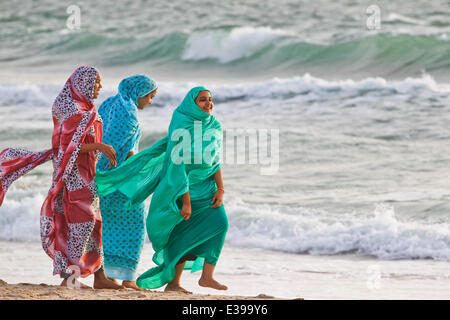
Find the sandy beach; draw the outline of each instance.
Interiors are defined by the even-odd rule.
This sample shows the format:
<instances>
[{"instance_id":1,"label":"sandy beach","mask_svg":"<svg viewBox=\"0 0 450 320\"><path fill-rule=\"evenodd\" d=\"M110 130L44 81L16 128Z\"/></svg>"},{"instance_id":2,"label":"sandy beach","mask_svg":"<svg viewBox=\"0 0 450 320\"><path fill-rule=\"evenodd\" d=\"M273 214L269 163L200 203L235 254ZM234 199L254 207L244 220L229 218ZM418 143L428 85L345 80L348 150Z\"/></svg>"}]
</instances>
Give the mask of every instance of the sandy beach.
<instances>
[{"instance_id":1,"label":"sandy beach","mask_svg":"<svg viewBox=\"0 0 450 320\"><path fill-rule=\"evenodd\" d=\"M277 299L263 294L254 297L244 296L233 296L202 294L191 294L175 293L171 292L167 293L156 291L138 291L130 289L118 290L76 289L66 288L59 286L44 284L45 283L37 284L24 283L14 284L9 284L0 279L0 300L258 300Z\"/></svg>"},{"instance_id":2,"label":"sandy beach","mask_svg":"<svg viewBox=\"0 0 450 320\"><path fill-rule=\"evenodd\" d=\"M24 242L0 241L0 300L135 300L243 300L290 299L294 297L276 297L268 292L269 284L265 283L257 287L252 286L253 281L247 272L240 275L234 269L230 274L224 270L231 267L228 262L218 266L218 275L230 288L226 291L217 291L213 289L199 287L196 283L201 273L192 273L185 271L183 275L182 286L192 292L192 294L177 293L171 292L167 293L163 292L164 287L147 291L137 291L130 289L118 290L78 289L65 288L58 286L61 281L58 277L50 275L52 262L44 253L39 242ZM138 271L142 272L152 266L151 257L153 253L151 246L147 243ZM232 256L236 257L229 262L236 262L236 258L240 259L231 248L225 250L229 260ZM85 284L93 287L93 276L79 280ZM241 284L248 289L242 290ZM231 273L236 273L236 277L232 277ZM235 267L239 268L239 262Z\"/></svg>"},{"instance_id":3,"label":"sandy beach","mask_svg":"<svg viewBox=\"0 0 450 320\"><path fill-rule=\"evenodd\" d=\"M251 248L238 248L226 244L216 269L216 278L229 287L226 292L197 286L200 272L191 273L185 270L181 282L181 286L194 293L189 295L184 294L164 293L163 287L150 292L100 290L77 290L59 287L61 280L57 277L51 275L52 262L43 251L39 242L0 241L0 299L68 299L123 300L157 299L170 300L181 299L197 300L214 300L303 299L307 300L402 299L448 299L450 295L450 273L447 262L428 260L381 260L369 256L352 254L339 256L321 256L294 254ZM151 260L153 252L150 244L146 242L137 273L142 273L154 265ZM93 286L93 276L81 279L85 285Z\"/></svg>"}]
</instances>

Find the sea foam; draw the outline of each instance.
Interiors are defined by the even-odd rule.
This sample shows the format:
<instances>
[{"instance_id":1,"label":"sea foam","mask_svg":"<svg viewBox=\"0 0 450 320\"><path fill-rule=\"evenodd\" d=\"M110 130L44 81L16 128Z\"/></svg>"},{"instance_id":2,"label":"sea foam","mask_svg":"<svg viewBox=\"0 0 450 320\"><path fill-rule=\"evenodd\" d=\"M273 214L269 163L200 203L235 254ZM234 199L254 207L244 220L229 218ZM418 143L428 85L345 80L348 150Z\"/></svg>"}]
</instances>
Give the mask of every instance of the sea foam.
<instances>
[{"instance_id":1,"label":"sea foam","mask_svg":"<svg viewBox=\"0 0 450 320\"><path fill-rule=\"evenodd\" d=\"M317 255L334 255L350 253L356 253L374 256L381 259L432 259L446 261L450 261L450 223L434 224L416 221L400 221L396 215L393 207L384 205L377 205L372 212L358 215L354 213L342 214L336 214L311 209L264 205L250 205L240 201L235 201L227 204L230 226L226 241L236 246L254 247L294 253L301 253Z\"/></svg>"},{"instance_id":2,"label":"sea foam","mask_svg":"<svg viewBox=\"0 0 450 320\"><path fill-rule=\"evenodd\" d=\"M325 99L327 94L331 96L338 92L351 95L363 92L365 94L372 92L376 93L383 92L387 94L417 94L419 90L424 90L430 93L446 94L450 93L450 84L436 82L432 76L425 74L420 77L408 77L402 80L389 81L381 77L371 77L359 80L350 79L340 80L328 80L316 77L306 72L306 74L288 78L274 78L264 81L246 83L226 84L208 86L212 91L215 102L240 99L279 98L301 95L311 92L323 94ZM0 84L0 106L50 107L63 86L55 84L8 83ZM189 89L200 83L188 83L160 82L158 96L154 100L155 105L175 107L179 104ZM117 89L113 87L105 87L101 92L96 104L100 105L106 98L117 93Z\"/></svg>"},{"instance_id":3,"label":"sea foam","mask_svg":"<svg viewBox=\"0 0 450 320\"><path fill-rule=\"evenodd\" d=\"M269 27L242 27L233 29L231 32L221 31L209 31L202 33L195 33L189 36L185 46L185 49L181 56L181 60L192 60L215 59L221 63L226 63L253 55L257 52L266 47L281 37L289 34L287 32L279 30L274 30Z\"/></svg>"},{"instance_id":4,"label":"sea foam","mask_svg":"<svg viewBox=\"0 0 450 320\"><path fill-rule=\"evenodd\" d=\"M403 221L398 218L392 206L379 204L371 212L357 213L336 213L310 208L263 204L259 205L250 204L238 199L225 203L230 224L225 242L237 247L252 247L292 253L320 255L336 255L354 253L373 256L382 259L431 259L445 261L450 261L450 223L428 223L424 221ZM39 241L39 221L40 209L45 197L43 191L35 194L13 199L8 197L0 209L0 240L31 241Z\"/></svg>"}]
</instances>

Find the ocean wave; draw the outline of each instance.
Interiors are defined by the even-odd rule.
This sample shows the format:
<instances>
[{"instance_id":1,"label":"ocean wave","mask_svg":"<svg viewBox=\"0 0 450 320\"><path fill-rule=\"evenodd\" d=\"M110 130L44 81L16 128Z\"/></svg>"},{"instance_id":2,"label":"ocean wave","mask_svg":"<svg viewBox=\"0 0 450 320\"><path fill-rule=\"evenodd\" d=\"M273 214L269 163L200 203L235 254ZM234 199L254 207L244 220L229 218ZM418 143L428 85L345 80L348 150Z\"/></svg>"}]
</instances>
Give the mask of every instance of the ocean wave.
<instances>
[{"instance_id":1,"label":"ocean wave","mask_svg":"<svg viewBox=\"0 0 450 320\"><path fill-rule=\"evenodd\" d=\"M271 71L282 74L297 70L308 71L312 68L328 71L365 72L378 74L382 76L413 75L423 71L427 72L448 70L450 66L450 43L443 33L429 35L425 34L384 33L370 34L366 36L349 36L339 40L330 40L326 42L316 42L288 30L277 29L266 26L254 27L242 26L200 30L189 32L176 32L160 35L153 35L145 38L87 31L59 35L35 50L29 49L0 57L0 61L35 67L41 65L40 61L47 63L51 60L54 64L63 63L80 55L97 65L108 67L124 67L140 63L147 67L152 66L175 68L180 65L193 69L216 67L215 72L230 72L230 67L251 72L260 70ZM405 20L409 23L420 24L421 21L395 14L390 14L389 21Z\"/></svg>"},{"instance_id":2,"label":"ocean wave","mask_svg":"<svg viewBox=\"0 0 450 320\"><path fill-rule=\"evenodd\" d=\"M271 69L281 67L291 68L304 66L311 67L327 66L339 69L346 67L356 71L370 70L374 68L379 71L384 68L392 74L405 68L420 70L431 70L450 67L448 62L450 45L441 35L419 35L380 33L363 37L355 37L337 42L321 43L308 41L301 36L287 31L274 29L267 27L242 27L229 30L213 30L194 33L187 36L183 50L179 56L183 62L209 60L223 65L238 64ZM406 20L410 23L420 23L420 21L393 14L389 18Z\"/></svg>"},{"instance_id":3,"label":"ocean wave","mask_svg":"<svg viewBox=\"0 0 450 320\"><path fill-rule=\"evenodd\" d=\"M44 85L25 83L6 83L4 84L0 84L0 106L15 106L19 105L24 106L37 106L48 105L52 103L58 93L58 88L54 85ZM63 89L61 85L59 89Z\"/></svg>"},{"instance_id":4,"label":"ocean wave","mask_svg":"<svg viewBox=\"0 0 450 320\"><path fill-rule=\"evenodd\" d=\"M393 207L379 204L374 211L363 215L347 214L334 215L328 212L301 208L275 207L267 205L250 205L240 201L235 201L227 204L227 209L230 227L227 236L227 242L235 246L254 247L286 252L319 255L335 255L353 253L370 255L378 258L391 260L400 259L432 259L444 261L450 261L450 227L448 223L436 224L414 221L401 221L397 218Z\"/></svg>"},{"instance_id":5,"label":"ocean wave","mask_svg":"<svg viewBox=\"0 0 450 320\"><path fill-rule=\"evenodd\" d=\"M279 30L274 30L268 27L262 27L256 28L248 27L234 28L230 32L224 31L209 31L197 33L190 35L186 42L184 51L181 55L181 59L187 61L191 60L196 61L206 59L214 59L221 63L227 63L244 58L252 56L283 37L287 37L289 33Z\"/></svg>"},{"instance_id":6,"label":"ocean wave","mask_svg":"<svg viewBox=\"0 0 450 320\"><path fill-rule=\"evenodd\" d=\"M41 207L44 201L45 197L42 192L38 192L32 195L25 192L20 192L10 191L9 194L0 208L0 240L17 241L40 241L40 231L39 220ZM20 199L14 196L17 195L22 195Z\"/></svg>"},{"instance_id":7,"label":"ocean wave","mask_svg":"<svg viewBox=\"0 0 450 320\"><path fill-rule=\"evenodd\" d=\"M385 19L384 18L385 22L391 22L391 23L395 22L399 22L408 24L419 25L426 25L428 24L427 21L417 19L413 18L403 15L396 13L389 13Z\"/></svg>"},{"instance_id":8,"label":"ocean wave","mask_svg":"<svg viewBox=\"0 0 450 320\"><path fill-rule=\"evenodd\" d=\"M325 80L308 74L287 78L274 78L263 82L241 83L214 86L210 86L215 101L219 103L228 101L272 98L277 99L290 98L312 94L320 95L321 99L333 98L337 95L342 96L368 95L373 94L377 97L381 94L388 95L410 95L415 96L423 92L431 94L450 94L450 84L436 82L432 76L425 74L421 77L415 78L410 77L396 81L389 81L381 77L371 77L360 80L347 79L343 80ZM62 86L58 84L6 83L0 85L0 106L50 107ZM198 83L186 83L160 82L159 91L154 103L155 107L176 107L181 101L190 88ZM97 105L99 105L108 97L117 93L117 89L109 86L101 90Z\"/></svg>"},{"instance_id":9,"label":"ocean wave","mask_svg":"<svg viewBox=\"0 0 450 320\"><path fill-rule=\"evenodd\" d=\"M237 199L226 203L229 225L226 242L232 246L259 248L299 254L326 255L337 255L353 253L368 255L387 260L404 259L431 259L450 262L450 227L448 223L432 224L422 221L402 221L398 219L392 206L378 205L373 211L358 215L354 213L342 214L335 214L321 210L267 204L253 205ZM39 241L39 216L44 197L43 190L34 194L24 190L15 189L0 208L0 240L27 241Z\"/></svg>"},{"instance_id":10,"label":"ocean wave","mask_svg":"<svg viewBox=\"0 0 450 320\"><path fill-rule=\"evenodd\" d=\"M37 107L51 107L55 99L63 87L63 84L38 84L26 82L24 83L6 83L0 84L0 106L14 106ZM106 99L107 96L114 94L113 90L106 89L101 92L100 98Z\"/></svg>"},{"instance_id":11,"label":"ocean wave","mask_svg":"<svg viewBox=\"0 0 450 320\"><path fill-rule=\"evenodd\" d=\"M388 95L403 94L409 94L413 95L418 94L418 90L424 90L437 93L450 93L450 84L439 84L429 75L424 74L422 77L416 78L409 77L399 81L389 81L381 77L371 77L360 80L345 79L347 80L325 80L311 75L307 73L302 76L298 76L290 78L277 78L264 82L245 85L239 85L221 86L214 89L214 94L216 99L224 100L233 99L242 99L280 97L292 98L293 96L314 93L327 94L331 97L337 94L345 93L349 95L360 94L366 95L372 93L379 94L381 91ZM326 96L321 97L326 99Z\"/></svg>"}]
</instances>

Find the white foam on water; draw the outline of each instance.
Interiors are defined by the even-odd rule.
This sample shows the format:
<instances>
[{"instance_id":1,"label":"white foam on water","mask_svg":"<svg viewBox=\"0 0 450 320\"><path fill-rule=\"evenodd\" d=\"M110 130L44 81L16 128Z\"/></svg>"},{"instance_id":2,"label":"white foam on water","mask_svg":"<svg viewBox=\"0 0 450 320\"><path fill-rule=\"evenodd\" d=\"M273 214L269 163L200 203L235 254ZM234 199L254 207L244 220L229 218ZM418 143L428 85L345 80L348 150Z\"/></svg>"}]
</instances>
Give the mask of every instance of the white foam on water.
<instances>
[{"instance_id":1,"label":"white foam on water","mask_svg":"<svg viewBox=\"0 0 450 320\"><path fill-rule=\"evenodd\" d=\"M180 58L185 61L192 60L214 59L223 64L251 56L261 50L273 43L281 37L288 35L285 31L275 30L269 27L239 27L231 30L231 32L221 31L210 31L199 33L194 33L188 38L185 49Z\"/></svg>"},{"instance_id":2,"label":"white foam on water","mask_svg":"<svg viewBox=\"0 0 450 320\"><path fill-rule=\"evenodd\" d=\"M431 92L446 93L450 93L450 84L439 84L429 75L425 74L419 78L411 78L409 77L399 81L388 81L382 77L369 78L358 80L349 79L332 81L315 77L307 73L304 75L285 79L277 78L264 82L246 85L221 86L214 89L215 95L224 98L246 97L251 98L265 98L275 96L283 96L299 94L304 94L308 92L314 92L326 94L334 94L337 92L343 92L349 94L354 94L363 91L371 91L375 92L384 91L392 95L399 94L412 94L416 95L419 89L426 90Z\"/></svg>"},{"instance_id":3,"label":"white foam on water","mask_svg":"<svg viewBox=\"0 0 450 320\"><path fill-rule=\"evenodd\" d=\"M22 199L11 199L11 194L8 192L5 198L4 202L0 208L0 239L9 241L13 240L26 241L40 241L40 228L39 224L40 218L40 211L45 198L45 197L41 192L34 195L21 198Z\"/></svg>"},{"instance_id":4,"label":"white foam on water","mask_svg":"<svg viewBox=\"0 0 450 320\"><path fill-rule=\"evenodd\" d=\"M27 83L23 83L13 84L8 83L0 85L0 105L5 106L11 105L40 106L49 104L49 98L52 97L55 99L58 93L56 87L52 85L42 85Z\"/></svg>"},{"instance_id":5,"label":"white foam on water","mask_svg":"<svg viewBox=\"0 0 450 320\"><path fill-rule=\"evenodd\" d=\"M430 223L425 220L411 221L398 219L393 206L377 205L372 212L338 214L322 210L271 204L253 205L238 199L225 203L229 221L229 229L227 235L227 243L239 247L248 247L295 253L305 253L315 255L337 255L351 253L367 254L382 259L431 259L445 261L450 261L450 223ZM39 241L39 220L41 207L46 194L43 177L30 179L32 177L22 180L11 187L0 210L0 240Z\"/></svg>"},{"instance_id":6,"label":"white foam on water","mask_svg":"<svg viewBox=\"0 0 450 320\"><path fill-rule=\"evenodd\" d=\"M0 106L14 106L37 107L46 107L51 108L52 104L59 93L63 88L63 84L52 84L54 83L39 84L27 82L21 83L4 83L0 84ZM99 99L101 101L114 94L113 88L106 88L101 91Z\"/></svg>"},{"instance_id":7,"label":"white foam on water","mask_svg":"<svg viewBox=\"0 0 450 320\"><path fill-rule=\"evenodd\" d=\"M390 22L400 22L408 24L419 25L428 25L429 23L427 21L416 19L403 15L396 13L389 13L385 19Z\"/></svg>"},{"instance_id":8,"label":"white foam on water","mask_svg":"<svg viewBox=\"0 0 450 320\"><path fill-rule=\"evenodd\" d=\"M316 255L328 255L345 254L351 252L370 255L382 259L432 259L446 261L450 261L450 223L435 224L415 221L401 221L397 218L393 207L382 205L377 206L372 213L358 215L353 213L336 215L318 210L278 206L260 205L253 206L240 201L235 201L226 205L230 223L227 239L228 243L238 246L253 247L296 253L306 253Z\"/></svg>"},{"instance_id":9,"label":"white foam on water","mask_svg":"<svg viewBox=\"0 0 450 320\"><path fill-rule=\"evenodd\" d=\"M333 97L338 93L346 95L353 95L359 92L372 92L378 94L380 91L390 95L417 95L421 89L429 94L450 94L450 84L436 82L432 76L425 74L421 77L415 78L407 78L393 82L380 77L357 80L350 79L333 81L319 78L306 73L305 75L288 78L274 78L263 82L223 85L205 84L213 93L213 97L221 101L232 99L246 99L290 96L311 93L319 93L325 97L329 95ZM16 105L39 107L50 107L59 92L61 85L52 84L10 83L0 84L0 107ZM162 82L159 86L159 92L154 101L157 105L176 107L182 100L191 87L204 84L198 83L186 83ZM97 107L108 97L116 94L118 90L113 87L107 87L102 90L96 103Z\"/></svg>"}]
</instances>

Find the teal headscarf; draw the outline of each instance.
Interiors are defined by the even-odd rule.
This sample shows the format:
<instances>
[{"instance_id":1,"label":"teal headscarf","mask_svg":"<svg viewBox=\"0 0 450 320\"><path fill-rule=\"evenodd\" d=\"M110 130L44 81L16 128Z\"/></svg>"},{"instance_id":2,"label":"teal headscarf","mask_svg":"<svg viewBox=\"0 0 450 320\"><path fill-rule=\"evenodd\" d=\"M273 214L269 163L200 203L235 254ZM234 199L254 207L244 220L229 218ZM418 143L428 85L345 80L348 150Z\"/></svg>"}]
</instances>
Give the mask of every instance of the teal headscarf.
<instances>
[{"instance_id":1,"label":"teal headscarf","mask_svg":"<svg viewBox=\"0 0 450 320\"><path fill-rule=\"evenodd\" d=\"M175 111L187 116L186 120L192 121L206 121L210 119L211 115L205 112L196 105L195 100L201 91L207 91L211 93L209 90L202 86L198 86L191 89L187 94L180 105Z\"/></svg>"},{"instance_id":2,"label":"teal headscarf","mask_svg":"<svg viewBox=\"0 0 450 320\"><path fill-rule=\"evenodd\" d=\"M222 144L222 128L220 122L213 116L200 109L195 103L195 99L201 91L210 91L203 87L195 87L190 90L182 102L173 113L168 136L160 140L151 147L126 160L122 165L110 171L104 172L97 172L96 181L99 193L103 196L119 190L129 199L129 209L141 202L153 193L152 199L147 219L147 231L155 253L152 261L161 265L164 248L174 227L184 219L180 214L180 210L176 201L184 194L189 191L191 200L212 197L217 188L212 177L220 168L220 151ZM176 161L182 157L182 162Z\"/></svg>"}]
</instances>

